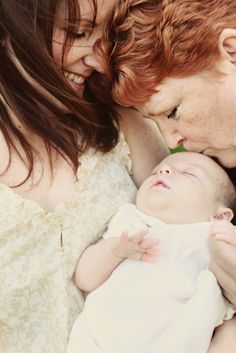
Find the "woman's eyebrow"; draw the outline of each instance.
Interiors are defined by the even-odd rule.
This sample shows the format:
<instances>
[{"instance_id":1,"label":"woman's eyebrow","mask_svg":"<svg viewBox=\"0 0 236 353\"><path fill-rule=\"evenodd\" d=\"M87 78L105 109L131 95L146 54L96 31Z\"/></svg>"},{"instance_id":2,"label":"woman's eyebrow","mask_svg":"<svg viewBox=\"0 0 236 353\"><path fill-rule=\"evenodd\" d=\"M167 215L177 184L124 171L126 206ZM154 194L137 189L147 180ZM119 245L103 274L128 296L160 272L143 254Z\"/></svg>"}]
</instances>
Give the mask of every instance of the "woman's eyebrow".
<instances>
[{"instance_id":1,"label":"woman's eyebrow","mask_svg":"<svg viewBox=\"0 0 236 353\"><path fill-rule=\"evenodd\" d=\"M173 102L172 103L168 102L161 102L161 104L158 104L158 102L156 102L155 106L148 108L147 107L147 112L148 116L152 117L156 116L160 116L165 115L173 110L177 105Z\"/></svg>"},{"instance_id":2,"label":"woman's eyebrow","mask_svg":"<svg viewBox=\"0 0 236 353\"><path fill-rule=\"evenodd\" d=\"M147 111L146 115L147 114L149 117L152 117L164 115L169 111L170 111L170 109L166 110L167 109L164 109L160 111L154 111L154 113L152 109L152 111Z\"/></svg>"},{"instance_id":3,"label":"woman's eyebrow","mask_svg":"<svg viewBox=\"0 0 236 353\"><path fill-rule=\"evenodd\" d=\"M83 26L85 26L89 28L98 26L98 23L97 22L93 22L93 21L89 19L84 17L83 19L83 17L81 18L76 20L76 23L71 23L71 27L73 27L77 28L82 25ZM64 20L66 21L64 22L69 23L69 20L67 19Z\"/></svg>"},{"instance_id":4,"label":"woman's eyebrow","mask_svg":"<svg viewBox=\"0 0 236 353\"><path fill-rule=\"evenodd\" d=\"M160 115L160 113L156 113L155 111L155 113L151 112L147 112L147 115L150 117L156 117L154 116Z\"/></svg>"}]
</instances>

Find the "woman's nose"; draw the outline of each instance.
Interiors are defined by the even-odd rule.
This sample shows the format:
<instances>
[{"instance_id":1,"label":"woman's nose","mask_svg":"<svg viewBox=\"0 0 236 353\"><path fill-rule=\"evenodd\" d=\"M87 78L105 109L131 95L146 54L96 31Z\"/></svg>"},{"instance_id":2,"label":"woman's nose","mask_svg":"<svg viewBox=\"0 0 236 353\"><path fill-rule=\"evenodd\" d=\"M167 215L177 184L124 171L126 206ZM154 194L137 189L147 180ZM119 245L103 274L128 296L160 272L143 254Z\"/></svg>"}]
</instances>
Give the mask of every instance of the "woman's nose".
<instances>
[{"instance_id":1,"label":"woman's nose","mask_svg":"<svg viewBox=\"0 0 236 353\"><path fill-rule=\"evenodd\" d=\"M159 126L165 141L169 148L174 149L181 145L186 140L184 136L179 132L175 125L176 125L175 121L174 120L170 120L170 118L167 122L166 119L161 118L158 120L158 124Z\"/></svg>"},{"instance_id":2,"label":"woman's nose","mask_svg":"<svg viewBox=\"0 0 236 353\"><path fill-rule=\"evenodd\" d=\"M164 135L164 138L169 148L174 149L178 147L184 143L185 139L182 135L175 131L175 132L172 133L168 135Z\"/></svg>"},{"instance_id":3,"label":"woman's nose","mask_svg":"<svg viewBox=\"0 0 236 353\"><path fill-rule=\"evenodd\" d=\"M92 51L91 53L90 53L83 58L84 64L89 67L101 73L103 73L102 66L98 59L97 58Z\"/></svg>"}]
</instances>

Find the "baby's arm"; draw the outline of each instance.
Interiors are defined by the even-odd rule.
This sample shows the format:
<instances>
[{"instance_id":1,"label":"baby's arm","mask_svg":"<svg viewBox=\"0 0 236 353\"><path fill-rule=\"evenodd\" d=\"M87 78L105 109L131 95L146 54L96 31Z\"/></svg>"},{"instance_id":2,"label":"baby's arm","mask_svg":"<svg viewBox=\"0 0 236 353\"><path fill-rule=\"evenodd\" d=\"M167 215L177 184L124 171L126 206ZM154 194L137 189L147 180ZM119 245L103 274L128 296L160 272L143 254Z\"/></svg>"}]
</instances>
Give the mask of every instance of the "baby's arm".
<instances>
[{"instance_id":1,"label":"baby's arm","mask_svg":"<svg viewBox=\"0 0 236 353\"><path fill-rule=\"evenodd\" d=\"M88 247L81 256L75 272L75 282L78 287L84 291L89 292L95 289L108 279L112 272L117 266L122 261L126 258L137 260L142 260L152 262L159 253L155 247L159 240L145 238L145 236L148 232L148 228L129 236L127 231L123 232L120 237L112 237L107 239L103 239L97 243Z\"/></svg>"}]
</instances>

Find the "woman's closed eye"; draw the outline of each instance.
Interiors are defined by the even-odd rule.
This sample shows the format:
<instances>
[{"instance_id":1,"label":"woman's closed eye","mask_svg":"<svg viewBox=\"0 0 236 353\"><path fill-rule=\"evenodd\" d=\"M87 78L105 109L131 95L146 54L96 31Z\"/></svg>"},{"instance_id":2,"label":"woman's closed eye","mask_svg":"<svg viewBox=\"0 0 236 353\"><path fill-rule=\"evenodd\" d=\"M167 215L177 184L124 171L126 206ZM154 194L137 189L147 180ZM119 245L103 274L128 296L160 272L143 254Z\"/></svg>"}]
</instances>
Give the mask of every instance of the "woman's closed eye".
<instances>
[{"instance_id":1,"label":"woman's closed eye","mask_svg":"<svg viewBox=\"0 0 236 353\"><path fill-rule=\"evenodd\" d=\"M178 107L175 107L175 108L171 110L171 111L166 114L167 119L176 119L177 117L177 115Z\"/></svg>"},{"instance_id":2,"label":"woman's closed eye","mask_svg":"<svg viewBox=\"0 0 236 353\"><path fill-rule=\"evenodd\" d=\"M87 25L82 25L78 27L76 26L64 26L63 30L68 36L74 40L79 40L85 38L87 39L91 34L93 30L93 27L89 24L85 24Z\"/></svg>"},{"instance_id":3,"label":"woman's closed eye","mask_svg":"<svg viewBox=\"0 0 236 353\"><path fill-rule=\"evenodd\" d=\"M85 31L77 31L79 32L73 31L67 31L69 36L72 38L76 39L80 39L85 38L87 34L86 33Z\"/></svg>"}]
</instances>

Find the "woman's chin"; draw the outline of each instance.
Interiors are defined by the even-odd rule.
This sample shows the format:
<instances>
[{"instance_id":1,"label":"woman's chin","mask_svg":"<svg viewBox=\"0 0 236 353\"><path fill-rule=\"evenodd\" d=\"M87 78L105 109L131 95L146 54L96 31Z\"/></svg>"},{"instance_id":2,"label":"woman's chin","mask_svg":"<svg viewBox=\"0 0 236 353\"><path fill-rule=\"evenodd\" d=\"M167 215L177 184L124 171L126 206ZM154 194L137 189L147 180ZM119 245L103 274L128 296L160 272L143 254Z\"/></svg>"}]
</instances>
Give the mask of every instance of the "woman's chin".
<instances>
[{"instance_id":1,"label":"woman's chin","mask_svg":"<svg viewBox=\"0 0 236 353\"><path fill-rule=\"evenodd\" d=\"M217 157L217 159L221 165L222 166L225 168L230 168L228 169L235 168L236 168L236 151L233 157L229 158Z\"/></svg>"}]
</instances>

